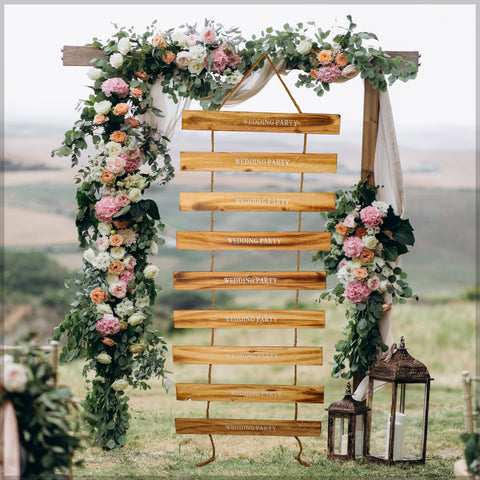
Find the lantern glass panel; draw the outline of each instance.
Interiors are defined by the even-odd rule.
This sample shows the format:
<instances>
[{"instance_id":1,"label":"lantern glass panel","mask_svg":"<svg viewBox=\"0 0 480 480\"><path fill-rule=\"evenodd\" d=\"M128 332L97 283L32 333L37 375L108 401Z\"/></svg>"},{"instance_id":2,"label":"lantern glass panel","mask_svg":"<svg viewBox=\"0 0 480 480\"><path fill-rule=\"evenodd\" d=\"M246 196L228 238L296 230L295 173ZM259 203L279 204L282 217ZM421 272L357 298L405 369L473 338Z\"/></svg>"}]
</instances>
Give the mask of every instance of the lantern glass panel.
<instances>
[{"instance_id":1,"label":"lantern glass panel","mask_svg":"<svg viewBox=\"0 0 480 480\"><path fill-rule=\"evenodd\" d=\"M363 415L356 415L355 426L355 457L362 457L363 455L364 428Z\"/></svg>"},{"instance_id":2,"label":"lantern glass panel","mask_svg":"<svg viewBox=\"0 0 480 480\"><path fill-rule=\"evenodd\" d=\"M405 394L404 411L405 417L403 417L404 423L403 427L404 435L403 460L417 460L422 458L422 442L424 426L424 409L426 388L424 384L402 384L398 386L397 413L402 406L402 387Z\"/></svg>"},{"instance_id":3,"label":"lantern glass panel","mask_svg":"<svg viewBox=\"0 0 480 480\"><path fill-rule=\"evenodd\" d=\"M386 447L388 440L387 424L391 410L392 392L392 383L385 383L384 387L374 393L373 397L371 417L370 444L370 455L380 458L385 458Z\"/></svg>"},{"instance_id":4,"label":"lantern glass panel","mask_svg":"<svg viewBox=\"0 0 480 480\"><path fill-rule=\"evenodd\" d=\"M347 455L348 451L348 420L345 418L335 418L334 427L334 449L333 453L336 455Z\"/></svg>"}]
</instances>

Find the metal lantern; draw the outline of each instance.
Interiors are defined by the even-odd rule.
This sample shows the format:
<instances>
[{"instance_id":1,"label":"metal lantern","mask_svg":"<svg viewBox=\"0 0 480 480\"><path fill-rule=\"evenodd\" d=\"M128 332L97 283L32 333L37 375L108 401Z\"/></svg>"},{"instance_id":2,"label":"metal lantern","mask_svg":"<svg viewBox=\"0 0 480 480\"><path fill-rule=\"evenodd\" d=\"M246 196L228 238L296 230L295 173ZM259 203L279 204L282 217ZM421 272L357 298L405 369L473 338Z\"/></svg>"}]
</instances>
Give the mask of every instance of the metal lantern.
<instances>
[{"instance_id":1,"label":"metal lantern","mask_svg":"<svg viewBox=\"0 0 480 480\"><path fill-rule=\"evenodd\" d=\"M347 383L345 395L342 400L334 402L327 408L328 414L328 459L352 460L356 457L360 457L365 456L367 440L366 435L367 413L368 409L364 401L357 401L352 398L350 383Z\"/></svg>"},{"instance_id":2,"label":"metal lantern","mask_svg":"<svg viewBox=\"0 0 480 480\"><path fill-rule=\"evenodd\" d=\"M400 346L393 345L389 351L384 354L368 372L369 382L367 405L370 409L367 426L369 437L367 444L367 459L391 464L396 462L419 463L425 463L427 436L428 414L431 377L425 365L411 356L405 347L404 337L401 337ZM379 382L383 383L383 388L377 388Z\"/></svg>"}]
</instances>

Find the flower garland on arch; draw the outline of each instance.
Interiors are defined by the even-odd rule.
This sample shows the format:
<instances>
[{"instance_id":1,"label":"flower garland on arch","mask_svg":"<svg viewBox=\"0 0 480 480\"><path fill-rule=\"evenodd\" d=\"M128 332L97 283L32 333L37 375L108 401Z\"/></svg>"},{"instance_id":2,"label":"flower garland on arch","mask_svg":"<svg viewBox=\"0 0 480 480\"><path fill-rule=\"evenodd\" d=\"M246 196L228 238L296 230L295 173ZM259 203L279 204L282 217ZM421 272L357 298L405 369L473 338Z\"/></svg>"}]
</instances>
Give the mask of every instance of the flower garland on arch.
<instances>
[{"instance_id":1,"label":"flower garland on arch","mask_svg":"<svg viewBox=\"0 0 480 480\"><path fill-rule=\"evenodd\" d=\"M91 45L100 48L107 58L96 60L88 73L93 93L79 104L80 118L65 134L61 147L51 154L71 158L72 167L79 168L76 178L78 211L76 218L79 243L84 250L81 281L69 282L80 290L70 312L55 331L54 339L66 336L67 341L60 358L64 363L80 357L87 360L84 370L89 392L83 404L97 443L105 448L116 448L125 444L129 426L128 399L124 393L128 387L149 388L148 379L160 377L164 386L168 389L168 373L165 369L166 342L153 327L152 309L159 289L154 280L159 270L148 259L163 242L158 234L163 227L157 205L144 195L153 182L166 184L175 176L168 150L168 138L140 119L149 112L161 117L161 112L153 106L150 91L155 82L160 82L163 92L177 102L180 96L199 100L203 109L215 110L261 55L267 53L274 62L285 61L286 68L300 70L296 86L311 88L318 96L329 90L330 84L346 80L358 74L369 79L373 87L383 90L398 79L405 81L416 76L416 65L399 57L391 58L380 49L366 46L365 41L376 40L375 34L355 31L356 26L348 15L349 25L334 35L315 26L313 22L285 25L283 31L270 28L246 41L237 28L227 28L206 19L203 28L187 25L159 32L154 21L143 35L122 28L106 43L94 38ZM97 150L85 162L80 160L81 153L91 145Z\"/></svg>"},{"instance_id":2,"label":"flower garland on arch","mask_svg":"<svg viewBox=\"0 0 480 480\"><path fill-rule=\"evenodd\" d=\"M404 219L395 214L392 207L384 202L375 200L379 188L360 182L348 190L336 192L336 206L334 211L321 214L326 221L325 230L332 233L331 250L319 252L314 256L314 260L323 260L326 274L337 277L338 283L332 288L321 294L320 299L334 300L337 304L346 301L352 306L345 311L348 323L344 333L346 337L335 345L337 353L334 357L332 377L350 378L357 372L363 375L377 360L379 351L388 350L380 335L379 326L382 312L385 307L385 294L391 295L393 304L404 303L410 298L419 299L406 281L407 275L395 262L399 256L408 252L408 246L413 246L415 241L413 230L408 219ZM350 368L345 372L347 360Z\"/></svg>"}]
</instances>

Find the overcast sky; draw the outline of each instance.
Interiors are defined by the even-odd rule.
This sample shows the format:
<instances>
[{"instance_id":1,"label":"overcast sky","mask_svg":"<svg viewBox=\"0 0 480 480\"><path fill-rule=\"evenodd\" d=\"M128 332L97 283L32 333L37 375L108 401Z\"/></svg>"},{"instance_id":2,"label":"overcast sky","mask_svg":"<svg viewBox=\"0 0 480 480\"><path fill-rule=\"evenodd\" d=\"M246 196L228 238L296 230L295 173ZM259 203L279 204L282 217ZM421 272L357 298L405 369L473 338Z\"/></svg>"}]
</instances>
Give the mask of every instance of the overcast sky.
<instances>
[{"instance_id":1,"label":"overcast sky","mask_svg":"<svg viewBox=\"0 0 480 480\"><path fill-rule=\"evenodd\" d=\"M389 89L395 120L398 127L435 131L459 128L473 129L475 120L475 5L442 4L434 5L399 5L268 4L258 5L236 4L147 4L137 5L132 3L111 5L75 5L57 4L35 5L5 5L5 108L6 122L33 121L51 122L67 128L78 118L74 109L79 98L84 98L90 91L85 87L91 82L86 75L88 67L62 67L61 50L63 45L83 45L90 42L95 36L105 40L116 31L112 23L128 27L133 26L138 33L143 33L147 25L157 18L159 31L186 23L202 23L205 18L213 19L227 26L239 26L246 38L269 26L280 28L287 22L294 24L301 21L315 20L318 26L327 29L337 23L347 25L346 15L351 14L359 30L376 33L383 50L418 50L421 54L421 65L417 79L405 83L399 82ZM340 113L344 122L360 123L363 104L361 82L358 78L346 84L333 86L331 92L319 99L310 89L295 89L294 94L304 112ZM254 101L260 109L281 111L282 102L289 103L287 96L280 97L274 87ZM293 85L295 79L291 73L288 84Z\"/></svg>"}]
</instances>

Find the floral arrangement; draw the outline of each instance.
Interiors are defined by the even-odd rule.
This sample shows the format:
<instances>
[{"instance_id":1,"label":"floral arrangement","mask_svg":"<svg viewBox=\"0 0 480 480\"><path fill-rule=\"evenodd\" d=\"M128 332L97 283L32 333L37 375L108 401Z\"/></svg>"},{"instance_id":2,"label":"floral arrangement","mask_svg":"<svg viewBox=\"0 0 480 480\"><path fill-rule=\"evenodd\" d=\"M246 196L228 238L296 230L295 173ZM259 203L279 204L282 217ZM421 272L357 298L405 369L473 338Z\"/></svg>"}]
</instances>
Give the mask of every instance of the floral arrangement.
<instances>
[{"instance_id":1,"label":"floral arrangement","mask_svg":"<svg viewBox=\"0 0 480 480\"><path fill-rule=\"evenodd\" d=\"M80 424L77 413L78 406L72 400L68 387L58 387L54 385L55 373L50 364L44 357L44 353L37 348L25 348L25 350L15 351L13 355L6 355L0 358L3 372L0 383L0 403L11 400L17 416L20 443L26 454L23 466L22 479L30 479L34 480L52 478L57 471L66 474L72 462L73 455L80 444L80 437L74 434L79 430Z\"/></svg>"},{"instance_id":2,"label":"floral arrangement","mask_svg":"<svg viewBox=\"0 0 480 480\"><path fill-rule=\"evenodd\" d=\"M152 309L159 289L154 280L159 270L149 259L163 242L158 234L163 228L157 206L145 193L153 183L167 184L173 177L174 171L168 151L169 139L142 119L147 112L161 117L161 112L153 106L150 94L153 83L159 81L163 92L177 102L179 96L199 100L203 109L217 110L227 95L265 52L277 63L284 59L287 69L303 70L296 85L312 87L318 96L328 89L330 83L350 78L358 73L371 81L374 88L386 90L385 74L391 82L415 78L416 66L400 57L392 58L380 50L363 46L364 40L375 39L375 35L354 31L356 26L348 16L349 26L328 42L330 31L324 32L311 22L291 27L286 23L283 31L268 29L247 42L236 28L228 29L209 20L202 27L183 25L177 29L159 30L154 21L142 36L129 29L121 28L105 43L94 37L91 45L101 49L106 57L95 60L88 73L93 93L79 103L80 118L65 134L62 145L51 154L71 158L72 167L77 167L76 181L79 185L76 195L78 210L76 222L80 247L85 248L81 280L67 283L78 288L77 299L63 322L55 330L54 339L67 337L59 360L66 362L79 358L87 359L84 371L89 390L83 405L98 444L107 448L116 448L125 444L129 425L128 398L124 393L128 387L149 388L147 380L158 376L168 389L168 380L165 368L166 342L153 327ZM96 152L81 162L81 151L93 146Z\"/></svg>"},{"instance_id":3,"label":"floral arrangement","mask_svg":"<svg viewBox=\"0 0 480 480\"><path fill-rule=\"evenodd\" d=\"M320 298L342 303L346 300L353 306L345 312L349 321L345 332L347 339L337 342L332 375L336 377L350 378L356 372L363 374L376 362L379 349L384 351L388 348L382 341L378 328L381 314L385 306L385 294L391 294L393 304L406 302L408 298L417 298L406 281L407 275L400 267L393 265L398 256L408 252L407 245L414 245L413 229L407 219L403 219L394 213L392 207L384 202L375 200L378 188L361 182L351 189L336 192L336 211L322 214L327 222L324 228L332 234L331 250L327 252L317 252L313 260L322 259L327 275L336 275L338 282L333 288L323 293ZM345 373L345 363L348 359L350 369Z\"/></svg>"}]
</instances>

